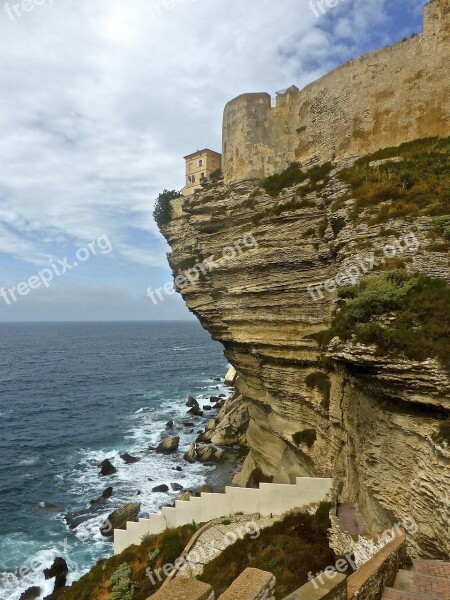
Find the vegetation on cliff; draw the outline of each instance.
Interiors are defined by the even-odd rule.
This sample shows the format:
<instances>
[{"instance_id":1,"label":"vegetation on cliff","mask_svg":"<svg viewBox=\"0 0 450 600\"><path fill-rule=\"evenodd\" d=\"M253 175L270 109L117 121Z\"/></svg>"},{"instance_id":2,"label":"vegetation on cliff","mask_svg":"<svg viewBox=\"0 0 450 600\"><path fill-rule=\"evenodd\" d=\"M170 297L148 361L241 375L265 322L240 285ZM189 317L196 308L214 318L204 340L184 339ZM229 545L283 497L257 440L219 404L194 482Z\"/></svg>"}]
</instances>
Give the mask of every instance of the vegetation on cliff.
<instances>
[{"instance_id":1,"label":"vegetation on cliff","mask_svg":"<svg viewBox=\"0 0 450 600\"><path fill-rule=\"evenodd\" d=\"M398 147L384 149L356 161L354 165L339 172L338 177L350 186L349 194L334 204L331 210L340 208L346 200L352 198L355 202L349 214L350 218L355 220L361 217L361 212L366 211L365 215L370 224L383 223L393 218L416 217L425 215L439 217L446 214L447 221L437 220L437 226L442 228L449 234L450 162L450 138L428 138L402 144ZM377 166L369 165L374 161L382 161L393 158L397 161L389 160Z\"/></svg>"},{"instance_id":2,"label":"vegetation on cliff","mask_svg":"<svg viewBox=\"0 0 450 600\"><path fill-rule=\"evenodd\" d=\"M332 168L330 161L321 165L314 166L306 171L302 170L299 163L293 162L285 170L280 173L275 174L266 178L261 181L260 186L270 195L274 197L278 196L283 189L305 182L309 180L308 184L305 187L305 193L315 191L320 188L319 183L322 182L324 186L329 179L329 174Z\"/></svg>"},{"instance_id":3,"label":"vegetation on cliff","mask_svg":"<svg viewBox=\"0 0 450 600\"><path fill-rule=\"evenodd\" d=\"M165 189L158 197L156 200L153 215L155 221L159 227L165 225L170 221L171 217L171 201L177 198L181 197L181 193L175 190L170 191Z\"/></svg>"},{"instance_id":4,"label":"vegetation on cliff","mask_svg":"<svg viewBox=\"0 0 450 600\"><path fill-rule=\"evenodd\" d=\"M216 592L216 597L225 591L240 574L248 567L256 568L271 572L277 577L275 596L282 599L308 581L308 571L315 573L322 570L324 566L334 564L336 558L329 546L327 534L330 504L322 503L315 514L301 513L288 515L281 521L262 531L258 539L252 539L248 536L232 545L206 566L199 579L210 584Z\"/></svg>"},{"instance_id":5,"label":"vegetation on cliff","mask_svg":"<svg viewBox=\"0 0 450 600\"><path fill-rule=\"evenodd\" d=\"M92 569L70 588L63 593L60 600L126 600L145 600L161 586L164 576L161 571L162 579L161 583L156 575L154 576L155 584L151 581L146 572L147 568L154 572L168 564L173 564L180 556L193 535L199 527L195 523L170 530L154 536L146 536L140 546L132 545L120 554L106 560L100 560Z\"/></svg>"},{"instance_id":6,"label":"vegetation on cliff","mask_svg":"<svg viewBox=\"0 0 450 600\"><path fill-rule=\"evenodd\" d=\"M348 340L354 335L357 342L368 344L375 344L381 354L402 354L410 359L423 360L430 358L439 358L448 369L450 365L450 349L448 343L450 332L450 287L445 280L416 273L411 274L402 269L383 272L374 278L362 280L358 285L343 288L340 292L340 297L348 300L336 315L330 328L324 335L323 341L326 345L333 337L338 336L343 340Z\"/></svg>"}]
</instances>

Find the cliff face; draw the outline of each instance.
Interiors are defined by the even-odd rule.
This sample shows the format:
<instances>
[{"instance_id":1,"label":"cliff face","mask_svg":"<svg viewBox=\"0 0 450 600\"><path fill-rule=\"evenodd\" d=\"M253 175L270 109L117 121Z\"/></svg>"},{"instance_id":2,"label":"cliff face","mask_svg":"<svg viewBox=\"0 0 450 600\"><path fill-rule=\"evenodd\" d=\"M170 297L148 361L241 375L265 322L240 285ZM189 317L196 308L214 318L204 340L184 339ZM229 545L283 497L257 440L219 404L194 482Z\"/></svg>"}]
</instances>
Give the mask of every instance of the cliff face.
<instances>
[{"instance_id":1,"label":"cliff face","mask_svg":"<svg viewBox=\"0 0 450 600\"><path fill-rule=\"evenodd\" d=\"M396 219L382 224L369 225L363 217L349 219L352 200L346 200L347 187L335 176L336 168L328 184L319 191L311 191L298 201L299 186L284 190L276 200L261 190L254 179L228 185L218 184L177 202L171 222L162 229L172 249L169 260L186 303L213 337L225 346L225 354L238 373L237 387L251 415L246 437L250 451L235 482L244 486L258 474L278 482L292 482L296 476L333 476L342 501L356 502L375 533L403 517L413 517L420 529L412 541L412 553L441 558L449 554L450 452L433 438L450 406L450 381L447 373L436 360L415 361L378 355L373 348L357 344L331 343L324 354L313 336L328 328L338 301L336 286L328 283L318 294L309 286L337 277L357 260L366 261L367 276L371 276L368 256L378 256L388 244L403 239L401 251L410 269L449 279L448 254L434 251L430 235L434 220L430 217ZM187 284L179 277L197 265L198 280ZM341 198L339 210L331 210L330 205Z\"/></svg>"}]
</instances>

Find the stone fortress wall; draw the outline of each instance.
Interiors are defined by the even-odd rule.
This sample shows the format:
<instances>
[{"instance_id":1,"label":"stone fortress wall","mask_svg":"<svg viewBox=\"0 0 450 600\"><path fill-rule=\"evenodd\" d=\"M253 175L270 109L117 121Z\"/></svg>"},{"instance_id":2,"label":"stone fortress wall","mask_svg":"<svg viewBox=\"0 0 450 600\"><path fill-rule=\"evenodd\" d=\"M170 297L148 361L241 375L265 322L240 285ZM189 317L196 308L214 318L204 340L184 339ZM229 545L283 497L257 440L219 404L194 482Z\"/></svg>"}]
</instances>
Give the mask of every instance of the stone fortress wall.
<instances>
[{"instance_id":1,"label":"stone fortress wall","mask_svg":"<svg viewBox=\"0 0 450 600\"><path fill-rule=\"evenodd\" d=\"M304 164L316 160L321 162L371 153L377 150L419 138L450 135L450 0L433 0L424 6L423 33L391 46L372 52L346 63L300 91L294 85L284 94L278 96L275 108L271 106L271 96L266 93L243 94L225 106L223 125L223 155L222 166L226 183L252 178L260 178L281 171L294 161Z\"/></svg>"}]
</instances>

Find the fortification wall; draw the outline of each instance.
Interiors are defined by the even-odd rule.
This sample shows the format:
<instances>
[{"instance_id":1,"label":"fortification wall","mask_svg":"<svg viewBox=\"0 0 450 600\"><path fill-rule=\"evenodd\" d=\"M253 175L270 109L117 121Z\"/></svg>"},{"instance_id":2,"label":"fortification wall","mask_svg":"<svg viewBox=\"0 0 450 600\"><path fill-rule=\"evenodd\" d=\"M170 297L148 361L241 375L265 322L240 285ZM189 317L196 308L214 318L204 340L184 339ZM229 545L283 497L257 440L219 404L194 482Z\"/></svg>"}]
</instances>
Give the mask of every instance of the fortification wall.
<instances>
[{"instance_id":1,"label":"fortification wall","mask_svg":"<svg viewBox=\"0 0 450 600\"><path fill-rule=\"evenodd\" d=\"M272 108L270 95L266 93L243 94L225 106L223 125L223 169L226 183L249 178L260 178L282 170L293 161L304 163L317 159L323 161L370 153L382 148L396 145L418 138L450 135L450 0L433 0L424 7L424 26L422 34L348 62L300 91L293 86L284 95L277 98L277 105Z\"/></svg>"}]
</instances>

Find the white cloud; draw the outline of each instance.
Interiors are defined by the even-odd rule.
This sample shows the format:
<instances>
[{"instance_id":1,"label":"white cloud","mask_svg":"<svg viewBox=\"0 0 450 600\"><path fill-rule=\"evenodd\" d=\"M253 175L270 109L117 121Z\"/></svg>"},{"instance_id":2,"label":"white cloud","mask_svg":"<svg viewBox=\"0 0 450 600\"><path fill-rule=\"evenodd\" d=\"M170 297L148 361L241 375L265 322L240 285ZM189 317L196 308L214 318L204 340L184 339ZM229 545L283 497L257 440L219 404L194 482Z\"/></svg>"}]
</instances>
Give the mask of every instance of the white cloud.
<instances>
[{"instance_id":1,"label":"white cloud","mask_svg":"<svg viewBox=\"0 0 450 600\"><path fill-rule=\"evenodd\" d=\"M348 44L357 44L367 31L385 20L386 0L345 3L336 10L337 25L325 32L326 20L316 19L304 0L96 0L50 0L11 22L0 2L0 237L0 252L32 265L54 255L58 247L84 243L106 233L114 243L118 269L131 262L148 267L165 265L165 246L151 217L152 201L163 188L181 188L184 176L183 155L198 147L209 146L220 150L221 116L225 102L245 91L274 91L295 83L300 87L328 70L336 59L336 48L344 48L342 38L352 36Z\"/></svg>"}]
</instances>

